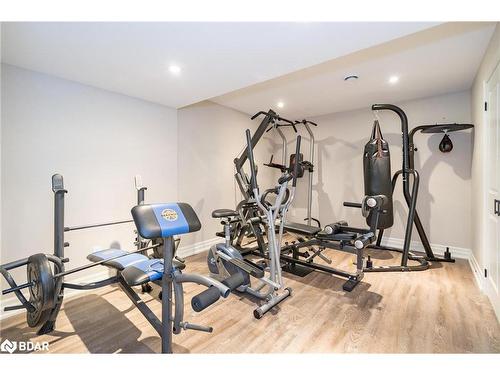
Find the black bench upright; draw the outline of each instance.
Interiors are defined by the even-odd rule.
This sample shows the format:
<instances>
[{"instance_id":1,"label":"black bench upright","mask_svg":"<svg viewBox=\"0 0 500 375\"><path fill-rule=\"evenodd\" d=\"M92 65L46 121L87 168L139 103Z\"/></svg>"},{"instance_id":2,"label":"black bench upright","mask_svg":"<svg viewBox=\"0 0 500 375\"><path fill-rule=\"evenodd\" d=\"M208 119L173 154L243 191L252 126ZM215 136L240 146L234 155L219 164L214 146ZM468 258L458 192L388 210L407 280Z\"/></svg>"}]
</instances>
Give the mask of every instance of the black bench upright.
<instances>
[{"instance_id":1,"label":"black bench upright","mask_svg":"<svg viewBox=\"0 0 500 375\"><path fill-rule=\"evenodd\" d=\"M201 228L201 224L191 205L184 203L168 203L166 204L144 204L136 206L132 209L132 215L139 234L143 238L162 242L162 249L163 258L159 263L164 267L154 267L145 268L138 264L133 264L123 270L122 275L125 280L137 280L142 274L143 280L151 281L161 285L162 291L162 317L159 331L162 343L162 353L172 353L172 333L179 334L182 329L192 329L207 332L212 332L212 328L192 324L182 321L184 308L182 283L189 282L203 285L209 288L192 298L191 305L195 311L201 311L217 301L221 296L225 298L229 295L230 291L227 287L215 280L205 276L193 274L183 274L173 261L175 248L173 236L197 231ZM175 315L172 310L173 296L175 300Z\"/></svg>"}]
</instances>

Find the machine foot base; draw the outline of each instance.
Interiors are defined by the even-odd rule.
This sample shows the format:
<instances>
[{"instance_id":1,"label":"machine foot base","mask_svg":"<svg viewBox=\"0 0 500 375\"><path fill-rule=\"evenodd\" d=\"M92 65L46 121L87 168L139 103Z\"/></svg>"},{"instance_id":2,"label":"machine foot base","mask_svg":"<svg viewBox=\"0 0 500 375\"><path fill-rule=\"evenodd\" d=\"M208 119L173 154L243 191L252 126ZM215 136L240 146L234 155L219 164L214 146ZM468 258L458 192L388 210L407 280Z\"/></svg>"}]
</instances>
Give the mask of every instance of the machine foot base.
<instances>
[{"instance_id":1,"label":"machine foot base","mask_svg":"<svg viewBox=\"0 0 500 375\"><path fill-rule=\"evenodd\" d=\"M343 286L343 290L346 291L350 292L358 285L360 281L356 279L350 279L346 281Z\"/></svg>"},{"instance_id":2,"label":"machine foot base","mask_svg":"<svg viewBox=\"0 0 500 375\"><path fill-rule=\"evenodd\" d=\"M148 283L141 285L141 289L143 293L148 293L152 291L153 290L152 286Z\"/></svg>"},{"instance_id":3,"label":"machine foot base","mask_svg":"<svg viewBox=\"0 0 500 375\"><path fill-rule=\"evenodd\" d=\"M281 295L277 296L276 296L265 304L259 307L253 311L253 314L256 319L261 319L264 315L266 313L283 301L292 295L292 289L288 287L287 287Z\"/></svg>"},{"instance_id":4,"label":"machine foot base","mask_svg":"<svg viewBox=\"0 0 500 375\"><path fill-rule=\"evenodd\" d=\"M292 274L300 277L304 277L314 271L314 270L308 267L296 264L286 264L282 269L284 272Z\"/></svg>"},{"instance_id":5,"label":"machine foot base","mask_svg":"<svg viewBox=\"0 0 500 375\"><path fill-rule=\"evenodd\" d=\"M455 259L451 258L447 259L448 258L430 257L425 257L425 260L432 262L440 262L455 263Z\"/></svg>"}]
</instances>

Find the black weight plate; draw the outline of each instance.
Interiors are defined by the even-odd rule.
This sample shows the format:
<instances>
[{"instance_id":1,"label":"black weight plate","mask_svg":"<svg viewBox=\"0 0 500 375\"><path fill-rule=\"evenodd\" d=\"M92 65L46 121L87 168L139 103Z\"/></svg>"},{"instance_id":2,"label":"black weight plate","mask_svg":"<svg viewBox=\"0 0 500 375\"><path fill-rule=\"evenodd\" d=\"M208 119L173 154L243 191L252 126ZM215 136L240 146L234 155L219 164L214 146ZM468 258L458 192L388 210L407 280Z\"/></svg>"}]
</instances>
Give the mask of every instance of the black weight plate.
<instances>
[{"instance_id":1,"label":"black weight plate","mask_svg":"<svg viewBox=\"0 0 500 375\"><path fill-rule=\"evenodd\" d=\"M30 297L29 302L34 306L35 310L32 312L27 311L27 322L30 327L35 327L42 324L47 320L54 305L55 293L55 283L49 260L44 254L35 254L29 257L29 261L27 265L27 281L34 284L29 289Z\"/></svg>"},{"instance_id":2,"label":"black weight plate","mask_svg":"<svg viewBox=\"0 0 500 375\"><path fill-rule=\"evenodd\" d=\"M473 125L471 124L459 124L453 123L455 124L444 124L428 125L428 126L420 132L425 133L443 133L456 131L465 130L473 127Z\"/></svg>"}]
</instances>

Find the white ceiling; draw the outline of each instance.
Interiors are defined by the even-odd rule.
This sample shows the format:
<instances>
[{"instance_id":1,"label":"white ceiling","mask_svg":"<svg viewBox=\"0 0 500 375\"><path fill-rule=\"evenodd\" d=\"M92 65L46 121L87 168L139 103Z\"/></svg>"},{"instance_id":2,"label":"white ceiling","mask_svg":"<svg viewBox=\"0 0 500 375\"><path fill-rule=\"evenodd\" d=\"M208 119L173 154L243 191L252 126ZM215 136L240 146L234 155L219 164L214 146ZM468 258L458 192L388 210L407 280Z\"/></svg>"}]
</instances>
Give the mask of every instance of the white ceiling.
<instances>
[{"instance_id":1,"label":"white ceiling","mask_svg":"<svg viewBox=\"0 0 500 375\"><path fill-rule=\"evenodd\" d=\"M303 23L2 23L2 62L14 65L177 108L220 95L314 65L409 34L434 26L438 23ZM261 86L263 96L259 98L254 88L230 96L219 98L219 102L249 112L268 107L284 94L283 80L274 88L268 84ZM298 81L294 80L295 86L285 99L290 100L290 108L311 107L299 97L322 97L316 93L329 89L323 84L314 90L315 95L296 92ZM168 64L178 64L182 69L180 76L174 76L168 72Z\"/></svg>"},{"instance_id":2,"label":"white ceiling","mask_svg":"<svg viewBox=\"0 0 500 375\"><path fill-rule=\"evenodd\" d=\"M299 118L367 107L376 102L396 102L469 89L471 85L495 27L493 23L447 23L342 57L212 99L216 102L250 114L272 107L285 117ZM359 79L353 82L342 80L347 74L359 74ZM391 75L397 75L401 79L394 85L387 83ZM275 106L281 100L285 105L282 110Z\"/></svg>"}]
</instances>

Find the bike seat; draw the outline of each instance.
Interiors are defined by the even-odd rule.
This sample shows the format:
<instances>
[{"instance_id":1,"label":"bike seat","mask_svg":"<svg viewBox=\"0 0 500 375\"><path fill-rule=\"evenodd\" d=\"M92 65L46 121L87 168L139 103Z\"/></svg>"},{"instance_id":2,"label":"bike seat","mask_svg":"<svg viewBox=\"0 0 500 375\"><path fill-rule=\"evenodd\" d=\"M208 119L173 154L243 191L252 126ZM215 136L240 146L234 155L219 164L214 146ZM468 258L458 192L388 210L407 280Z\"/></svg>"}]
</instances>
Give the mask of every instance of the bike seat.
<instances>
[{"instance_id":1,"label":"bike seat","mask_svg":"<svg viewBox=\"0 0 500 375\"><path fill-rule=\"evenodd\" d=\"M239 216L239 213L236 211L228 209L217 209L212 212L212 217L215 218L224 218L236 216Z\"/></svg>"}]
</instances>

